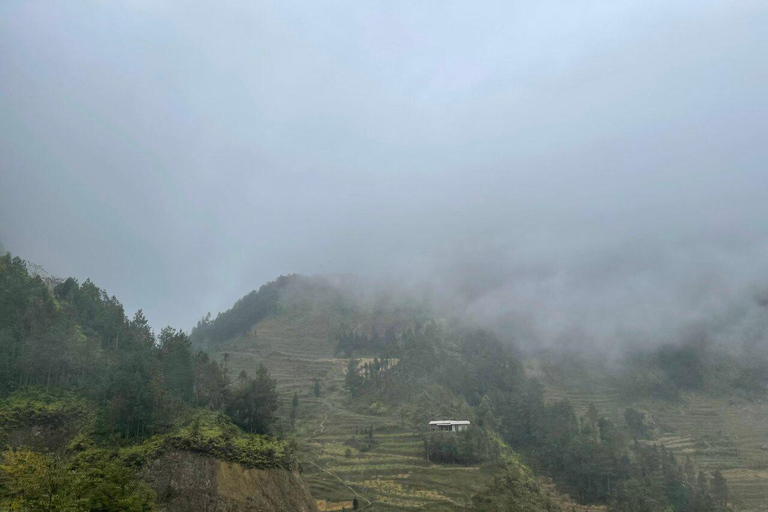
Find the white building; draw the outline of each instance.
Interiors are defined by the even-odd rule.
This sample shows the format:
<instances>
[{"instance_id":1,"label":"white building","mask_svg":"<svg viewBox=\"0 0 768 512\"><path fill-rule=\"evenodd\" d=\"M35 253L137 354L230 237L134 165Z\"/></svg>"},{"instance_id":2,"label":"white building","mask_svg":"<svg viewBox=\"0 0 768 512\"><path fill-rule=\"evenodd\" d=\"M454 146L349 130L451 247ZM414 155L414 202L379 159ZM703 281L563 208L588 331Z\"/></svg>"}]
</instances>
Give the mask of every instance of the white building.
<instances>
[{"instance_id":1,"label":"white building","mask_svg":"<svg viewBox=\"0 0 768 512\"><path fill-rule=\"evenodd\" d=\"M438 420L429 422L429 427L431 431L447 431L458 432L467 430L470 424L470 421L464 420Z\"/></svg>"}]
</instances>

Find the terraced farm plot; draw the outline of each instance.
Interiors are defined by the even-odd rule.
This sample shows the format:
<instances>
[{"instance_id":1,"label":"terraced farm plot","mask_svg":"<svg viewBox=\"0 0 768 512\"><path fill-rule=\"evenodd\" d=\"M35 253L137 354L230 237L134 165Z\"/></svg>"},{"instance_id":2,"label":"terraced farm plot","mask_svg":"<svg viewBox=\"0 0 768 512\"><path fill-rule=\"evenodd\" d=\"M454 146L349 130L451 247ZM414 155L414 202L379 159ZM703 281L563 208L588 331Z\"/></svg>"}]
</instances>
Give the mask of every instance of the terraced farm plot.
<instances>
[{"instance_id":1,"label":"terraced farm plot","mask_svg":"<svg viewBox=\"0 0 768 512\"><path fill-rule=\"evenodd\" d=\"M477 467L431 464L425 460L422 439L410 432L394 418L360 413L348 409L344 398L343 383L348 359L298 357L272 345L268 354L261 351L229 351L229 370L236 374L243 370L253 373L258 364L265 364L277 382L283 404L288 404L294 391L299 392L300 400L299 413L294 436L298 443L303 475L321 510L350 510L351 501L357 497L361 507L367 510L459 510L470 504L471 497L486 486L493 474ZM361 450L367 431L372 426L374 443L368 451ZM322 395L315 398L311 391L316 377L322 382Z\"/></svg>"},{"instance_id":2,"label":"terraced farm plot","mask_svg":"<svg viewBox=\"0 0 768 512\"><path fill-rule=\"evenodd\" d=\"M623 424L623 412L629 406L647 411L658 427L658 441L682 459L689 455L696 466L708 472L721 469L728 482L732 502L736 510L747 512L768 512L768 404L738 402L692 394L677 403L648 400L633 402L624 400L604 382L602 389L593 384L586 390L571 386L565 387L552 383L546 383L545 396L549 403L562 399L568 399L579 414L584 414L590 403L594 403L599 412L617 422Z\"/></svg>"},{"instance_id":3,"label":"terraced farm plot","mask_svg":"<svg viewBox=\"0 0 768 512\"><path fill-rule=\"evenodd\" d=\"M469 498L483 488L489 476L476 467L470 467L430 464L423 458L423 445L421 439L403 430L389 419L361 415L335 407L327 413L323 431L307 439L305 449L304 475L315 497L327 496L326 501L342 500L354 493L373 510L410 509L439 509L454 510L468 505ZM366 435L355 434L356 427L374 427L374 444L371 450L365 452L351 446Z\"/></svg>"},{"instance_id":4,"label":"terraced farm plot","mask_svg":"<svg viewBox=\"0 0 768 512\"><path fill-rule=\"evenodd\" d=\"M278 317L266 319L258 324L245 335L235 340L230 344L230 348L235 351L249 351L265 356L275 353L288 357L293 357L303 359L317 359L333 357L335 350L335 345L332 341L335 324L320 318L295 315L289 319ZM286 338L292 341L285 344Z\"/></svg>"},{"instance_id":5,"label":"terraced farm plot","mask_svg":"<svg viewBox=\"0 0 768 512\"><path fill-rule=\"evenodd\" d=\"M298 418L291 436L299 443L299 456L304 479L308 484L320 510L351 510L352 499L357 498L361 508L372 511L413 510L452 511L465 510L470 505L472 496L484 489L500 469L429 463L425 458L422 439L410 431L394 417L349 410L343 385L348 359L333 358L333 345L328 341L330 323L323 324L315 331L312 327L312 321L271 319L260 323L251 332L222 348L216 355L222 361L227 352L230 373L236 375L243 370L253 375L259 364L264 364L276 380L282 403L281 416L287 417L293 392L299 395ZM573 503L568 496L557 494L553 485L541 480L567 511L603 511L605 507L581 507ZM367 448L366 433L372 427L374 432L373 443ZM315 398L313 390L316 378L321 384L321 395Z\"/></svg>"},{"instance_id":6,"label":"terraced farm plot","mask_svg":"<svg viewBox=\"0 0 768 512\"><path fill-rule=\"evenodd\" d=\"M343 382L348 360L329 358L313 359L290 357L274 351L266 356L248 352L231 352L229 363L232 369L253 371L258 364L265 363L276 379L284 404L289 403L294 390L300 392L299 415L294 436L300 446L299 453L303 476L318 504L320 510L351 510L352 501L356 496L362 509L373 511L412 510L451 511L464 510L471 502L471 497L485 488L497 469L430 463L425 460L422 439L408 430L393 417L364 414L348 409L344 397ZM557 495L556 499L568 510L601 512L603 507L578 507L567 496ZM363 452L360 448L371 426L374 431L374 442L370 450ZM321 379L323 392L317 399L310 391L316 377ZM548 486L552 493L556 494L553 486Z\"/></svg>"}]
</instances>

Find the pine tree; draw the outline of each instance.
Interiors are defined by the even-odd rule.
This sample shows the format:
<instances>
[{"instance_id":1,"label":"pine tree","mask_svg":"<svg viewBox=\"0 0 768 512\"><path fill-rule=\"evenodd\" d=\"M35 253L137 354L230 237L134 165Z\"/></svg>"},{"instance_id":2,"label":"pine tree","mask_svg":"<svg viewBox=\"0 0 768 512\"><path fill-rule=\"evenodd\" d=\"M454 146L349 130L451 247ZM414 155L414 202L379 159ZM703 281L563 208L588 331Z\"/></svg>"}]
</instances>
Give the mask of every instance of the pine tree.
<instances>
[{"instance_id":1,"label":"pine tree","mask_svg":"<svg viewBox=\"0 0 768 512\"><path fill-rule=\"evenodd\" d=\"M316 397L320 397L321 393L321 391L320 384L318 379L315 379L314 388L314 396Z\"/></svg>"},{"instance_id":2,"label":"pine tree","mask_svg":"<svg viewBox=\"0 0 768 512\"><path fill-rule=\"evenodd\" d=\"M599 418L599 415L594 403L591 402L589 405L588 410L586 414L586 418L589 425L592 426L596 425Z\"/></svg>"},{"instance_id":3,"label":"pine tree","mask_svg":"<svg viewBox=\"0 0 768 512\"><path fill-rule=\"evenodd\" d=\"M480 403L477 408L478 424L482 427L489 429L495 430L497 426L497 423L492 402L487 395L483 395Z\"/></svg>"},{"instance_id":4,"label":"pine tree","mask_svg":"<svg viewBox=\"0 0 768 512\"><path fill-rule=\"evenodd\" d=\"M350 393L354 395L358 392L364 380L359 371L359 361L355 359L351 359L349 361L345 378L345 386Z\"/></svg>"},{"instance_id":5,"label":"pine tree","mask_svg":"<svg viewBox=\"0 0 768 512\"><path fill-rule=\"evenodd\" d=\"M291 428L294 429L295 427L295 422L297 417L297 413L299 402L298 393L294 391L290 416L290 420Z\"/></svg>"},{"instance_id":6,"label":"pine tree","mask_svg":"<svg viewBox=\"0 0 768 512\"><path fill-rule=\"evenodd\" d=\"M268 370L261 364L256 371L256 378L250 379L245 372L241 372L237 388L232 394L232 398L227 408L227 412L240 427L251 433L269 433L276 419L275 414L279 405L279 399L276 387L276 381L270 377Z\"/></svg>"},{"instance_id":7,"label":"pine tree","mask_svg":"<svg viewBox=\"0 0 768 512\"><path fill-rule=\"evenodd\" d=\"M718 470L713 473L713 479L711 487L711 493L714 503L718 506L722 508L726 507L728 500L728 490L727 483L721 472Z\"/></svg>"}]
</instances>

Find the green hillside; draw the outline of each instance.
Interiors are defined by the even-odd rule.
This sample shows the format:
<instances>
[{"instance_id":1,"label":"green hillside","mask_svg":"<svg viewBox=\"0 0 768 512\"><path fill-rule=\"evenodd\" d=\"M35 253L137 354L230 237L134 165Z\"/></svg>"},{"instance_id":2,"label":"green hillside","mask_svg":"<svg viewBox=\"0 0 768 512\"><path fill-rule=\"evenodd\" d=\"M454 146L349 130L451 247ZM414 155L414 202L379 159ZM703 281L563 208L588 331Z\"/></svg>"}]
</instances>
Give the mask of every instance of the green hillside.
<instances>
[{"instance_id":1,"label":"green hillside","mask_svg":"<svg viewBox=\"0 0 768 512\"><path fill-rule=\"evenodd\" d=\"M348 360L327 357L314 359L289 357L274 351L264 356L243 352L229 352L229 361L236 372L263 363L268 365L276 378L284 406L284 417L288 416L288 406L294 393L299 396L298 417L292 437L299 443L298 454L303 474L321 510L351 510L354 497L369 510L429 509L434 510L462 510L472 505L472 497L486 490L491 479L504 473L501 468L430 463L425 460L423 439L396 417L396 413L374 414L351 407L343 386ZM527 500L536 505L532 510L544 510L548 499L563 499L549 496L540 483L530 481ZM529 482L530 474L523 464L515 461L514 466L522 471L521 481ZM367 430L373 428L373 445L366 450ZM320 381L320 396L314 396L315 380Z\"/></svg>"},{"instance_id":2,"label":"green hillside","mask_svg":"<svg viewBox=\"0 0 768 512\"><path fill-rule=\"evenodd\" d=\"M488 491L492 480L507 473L501 466L444 464L429 463L424 457L424 439L400 417L397 407L367 407L351 402L344 384L350 358L337 357L337 340L340 334L351 331L366 333L392 331L400 333L420 325L427 317L422 307L411 304L409 308L384 296L355 300L342 293L332 283L291 275L291 287L268 316L259 319L243 333L219 345L216 356L236 374L264 363L275 378L282 401L282 417L287 419L292 396L298 395L298 416L293 431L285 420L282 426L298 444L298 455L304 476L321 510L352 510L354 498L368 510L401 510L406 509L463 510L473 506L473 497ZM520 510L554 510L559 498L545 489L519 459L509 460L509 471L517 472L515 481L503 486L522 489L518 502L532 507Z\"/></svg>"},{"instance_id":3,"label":"green hillside","mask_svg":"<svg viewBox=\"0 0 768 512\"><path fill-rule=\"evenodd\" d=\"M48 282L29 272L26 262L7 254L0 257L0 448L0 510L47 511L143 511L162 509L169 496L158 496L142 477L144 469L160 456L172 452L190 452L252 469L291 470L297 466L291 445L274 437L277 402L275 384L263 367L232 381L228 373L204 353L193 353L186 333L167 327L156 337L140 311L129 321L120 302L88 280L81 284L74 279Z\"/></svg>"},{"instance_id":4,"label":"green hillside","mask_svg":"<svg viewBox=\"0 0 768 512\"><path fill-rule=\"evenodd\" d=\"M439 510L502 510L504 506L531 506L530 510L660 510L722 510L727 498L703 466L686 469L682 452L662 449L652 438L632 444L633 435L622 412L616 412L618 390L588 396L586 403L574 387L556 397L559 388L551 381L544 389L538 381L547 381L546 373L534 369L487 333L466 330L457 325L433 321L424 306L394 307L398 302L351 296L328 281L290 276L290 292L279 291L269 313L258 317L232 339L214 341L216 358L235 374L265 364L276 379L281 399L282 430L297 442L302 469L321 510L350 509L354 503L372 510L430 509ZM428 435L425 423L440 416L473 420L472 434L451 440ZM217 321L207 318L192 336L204 341L199 332L215 330ZM586 406L594 400L600 409L592 415ZM706 483L696 484L697 473Z\"/></svg>"},{"instance_id":5,"label":"green hillside","mask_svg":"<svg viewBox=\"0 0 768 512\"><path fill-rule=\"evenodd\" d=\"M596 364L581 371L572 372L564 379L559 362L545 371L541 371L542 364L532 364L529 368L539 374L546 386L545 397L550 402L567 399L583 414L592 403L601 413L619 422L629 407L647 414L647 422L653 427L649 441L664 447L682 459L690 457L694 465L711 475L719 470L727 480L732 504L736 510L751 512L765 511L768 503L768 405L759 384L752 386L753 392L750 396L734 386L727 388L727 380L715 372L706 370L707 378L715 381L714 386L681 392L674 400L653 398L626 393L626 383L620 381L614 370ZM718 364L728 360L728 355L719 355Z\"/></svg>"}]
</instances>

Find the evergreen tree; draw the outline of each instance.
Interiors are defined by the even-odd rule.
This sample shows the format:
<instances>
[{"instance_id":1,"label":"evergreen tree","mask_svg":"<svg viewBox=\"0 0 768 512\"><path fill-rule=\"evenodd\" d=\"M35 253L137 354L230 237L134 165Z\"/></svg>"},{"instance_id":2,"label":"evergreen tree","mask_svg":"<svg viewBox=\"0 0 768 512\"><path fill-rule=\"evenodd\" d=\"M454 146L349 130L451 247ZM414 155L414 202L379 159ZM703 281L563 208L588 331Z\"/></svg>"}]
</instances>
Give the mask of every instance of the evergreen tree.
<instances>
[{"instance_id":1,"label":"evergreen tree","mask_svg":"<svg viewBox=\"0 0 768 512\"><path fill-rule=\"evenodd\" d=\"M597 424L599 417L598 412L593 402L590 402L586 416L587 422L591 427Z\"/></svg>"},{"instance_id":2,"label":"evergreen tree","mask_svg":"<svg viewBox=\"0 0 768 512\"><path fill-rule=\"evenodd\" d=\"M290 419L290 424L292 429L296 428L295 427L295 423L297 416L299 401L298 393L294 391L291 408Z\"/></svg>"},{"instance_id":3,"label":"evergreen tree","mask_svg":"<svg viewBox=\"0 0 768 512\"><path fill-rule=\"evenodd\" d=\"M364 378L360 375L359 368L359 361L355 359L350 359L347 368L345 379L345 387L353 395L357 394L363 384Z\"/></svg>"},{"instance_id":4,"label":"evergreen tree","mask_svg":"<svg viewBox=\"0 0 768 512\"><path fill-rule=\"evenodd\" d=\"M481 401L476 410L476 412L478 419L478 425L485 428L493 430L497 429L497 424L495 415L493 405L490 399L487 395L483 395Z\"/></svg>"},{"instance_id":5,"label":"evergreen tree","mask_svg":"<svg viewBox=\"0 0 768 512\"><path fill-rule=\"evenodd\" d=\"M170 397L178 401L191 402L194 390L195 375L190 341L188 337L183 331L174 329L166 326L161 332L159 339L159 353L161 369L164 376L165 387Z\"/></svg>"},{"instance_id":6,"label":"evergreen tree","mask_svg":"<svg viewBox=\"0 0 768 512\"><path fill-rule=\"evenodd\" d=\"M390 327L386 329L383 341L383 347L382 351L383 355L389 358L394 357L398 357L399 353L399 342L394 330L394 328Z\"/></svg>"},{"instance_id":7,"label":"evergreen tree","mask_svg":"<svg viewBox=\"0 0 768 512\"><path fill-rule=\"evenodd\" d=\"M250 379L243 371L230 403L227 408L227 412L239 426L248 432L253 433L266 434L271 432L276 418L275 414L279 405L278 394L276 388L276 381L270 377L268 370L261 364L257 370L255 379Z\"/></svg>"},{"instance_id":8,"label":"evergreen tree","mask_svg":"<svg viewBox=\"0 0 768 512\"><path fill-rule=\"evenodd\" d=\"M632 436L635 439L645 438L647 433L644 422L645 416L644 414L632 408L626 408L624 415L625 421Z\"/></svg>"},{"instance_id":9,"label":"evergreen tree","mask_svg":"<svg viewBox=\"0 0 768 512\"><path fill-rule=\"evenodd\" d=\"M229 379L224 370L217 362L213 360L204 352L199 352L195 359L194 378L194 401L198 405L207 407L212 410L221 410L225 405L230 396Z\"/></svg>"},{"instance_id":10,"label":"evergreen tree","mask_svg":"<svg viewBox=\"0 0 768 512\"><path fill-rule=\"evenodd\" d=\"M155 344L155 337L148 322L141 309L139 309L135 314L133 319L130 323L130 327L134 334L134 341L145 348L153 348Z\"/></svg>"},{"instance_id":11,"label":"evergreen tree","mask_svg":"<svg viewBox=\"0 0 768 512\"><path fill-rule=\"evenodd\" d=\"M713 477L711 489L712 500L718 507L723 508L727 506L729 495L726 479L723 476L721 472L718 470L713 473Z\"/></svg>"}]
</instances>

